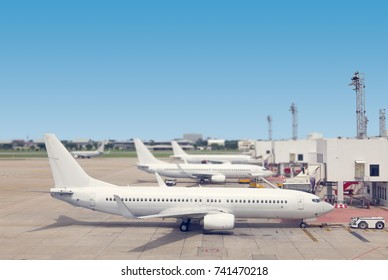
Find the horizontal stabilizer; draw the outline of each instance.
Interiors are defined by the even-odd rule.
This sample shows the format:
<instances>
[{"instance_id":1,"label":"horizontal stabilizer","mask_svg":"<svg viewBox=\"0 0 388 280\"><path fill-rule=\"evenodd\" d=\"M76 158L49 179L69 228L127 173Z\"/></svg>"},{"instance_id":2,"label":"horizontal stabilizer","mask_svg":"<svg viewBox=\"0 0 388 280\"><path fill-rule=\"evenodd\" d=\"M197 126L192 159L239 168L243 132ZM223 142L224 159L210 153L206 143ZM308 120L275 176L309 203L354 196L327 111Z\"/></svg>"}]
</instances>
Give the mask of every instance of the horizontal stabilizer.
<instances>
[{"instance_id":1,"label":"horizontal stabilizer","mask_svg":"<svg viewBox=\"0 0 388 280\"><path fill-rule=\"evenodd\" d=\"M63 194L71 194L69 195L73 194L73 191L70 190L66 188L51 188L50 191L50 193Z\"/></svg>"}]
</instances>

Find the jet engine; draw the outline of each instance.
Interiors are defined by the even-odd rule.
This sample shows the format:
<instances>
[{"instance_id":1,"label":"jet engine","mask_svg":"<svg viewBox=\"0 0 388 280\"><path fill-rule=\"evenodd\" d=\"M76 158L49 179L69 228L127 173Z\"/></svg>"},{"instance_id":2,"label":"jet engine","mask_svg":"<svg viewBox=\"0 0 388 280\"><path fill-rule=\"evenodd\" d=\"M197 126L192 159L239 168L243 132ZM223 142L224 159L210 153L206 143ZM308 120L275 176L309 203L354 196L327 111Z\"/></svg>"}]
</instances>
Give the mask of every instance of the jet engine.
<instances>
[{"instance_id":1,"label":"jet engine","mask_svg":"<svg viewBox=\"0 0 388 280\"><path fill-rule=\"evenodd\" d=\"M216 183L225 183L226 179L226 176L222 174L215 174L217 175L212 175L211 178L211 182Z\"/></svg>"},{"instance_id":2,"label":"jet engine","mask_svg":"<svg viewBox=\"0 0 388 280\"><path fill-rule=\"evenodd\" d=\"M209 214L205 216L204 215L203 224L205 230L230 230L234 228L235 222L235 218L233 214L225 213L219 213L215 214Z\"/></svg>"}]
</instances>

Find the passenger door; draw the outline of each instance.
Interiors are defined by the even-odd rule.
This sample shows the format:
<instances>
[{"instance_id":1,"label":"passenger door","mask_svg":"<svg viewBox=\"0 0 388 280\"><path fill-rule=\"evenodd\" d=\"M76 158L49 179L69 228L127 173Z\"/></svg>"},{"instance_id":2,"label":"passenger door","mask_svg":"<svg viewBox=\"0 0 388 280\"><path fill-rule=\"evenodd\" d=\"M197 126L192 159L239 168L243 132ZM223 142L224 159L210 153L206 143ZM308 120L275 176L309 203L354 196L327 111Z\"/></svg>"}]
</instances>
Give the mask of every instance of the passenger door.
<instances>
[{"instance_id":1,"label":"passenger door","mask_svg":"<svg viewBox=\"0 0 388 280\"><path fill-rule=\"evenodd\" d=\"M95 193L91 193L89 199L89 206L93 208L95 207Z\"/></svg>"},{"instance_id":2,"label":"passenger door","mask_svg":"<svg viewBox=\"0 0 388 280\"><path fill-rule=\"evenodd\" d=\"M298 196L298 210L304 210L304 199L301 195L299 198Z\"/></svg>"}]
</instances>

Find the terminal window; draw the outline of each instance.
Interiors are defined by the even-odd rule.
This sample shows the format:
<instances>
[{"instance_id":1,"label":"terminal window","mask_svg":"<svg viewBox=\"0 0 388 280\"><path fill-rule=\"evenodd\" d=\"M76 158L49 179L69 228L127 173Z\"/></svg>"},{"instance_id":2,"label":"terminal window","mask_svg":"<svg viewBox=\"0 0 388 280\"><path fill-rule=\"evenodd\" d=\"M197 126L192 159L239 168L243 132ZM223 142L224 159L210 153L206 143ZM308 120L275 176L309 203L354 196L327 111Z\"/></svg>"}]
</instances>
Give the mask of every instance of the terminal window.
<instances>
[{"instance_id":1,"label":"terminal window","mask_svg":"<svg viewBox=\"0 0 388 280\"><path fill-rule=\"evenodd\" d=\"M371 164L370 167L370 176L373 177L371 176L375 177L379 176L379 165L375 164Z\"/></svg>"}]
</instances>

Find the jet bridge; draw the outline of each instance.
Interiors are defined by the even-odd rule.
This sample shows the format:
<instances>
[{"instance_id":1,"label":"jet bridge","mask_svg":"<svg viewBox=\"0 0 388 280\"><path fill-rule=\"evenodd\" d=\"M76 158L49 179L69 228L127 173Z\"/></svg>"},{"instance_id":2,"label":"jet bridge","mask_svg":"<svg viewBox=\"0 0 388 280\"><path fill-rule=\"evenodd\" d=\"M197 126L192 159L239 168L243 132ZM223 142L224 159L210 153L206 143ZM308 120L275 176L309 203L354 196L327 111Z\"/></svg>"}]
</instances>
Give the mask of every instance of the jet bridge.
<instances>
[{"instance_id":1,"label":"jet bridge","mask_svg":"<svg viewBox=\"0 0 388 280\"><path fill-rule=\"evenodd\" d=\"M298 190L311 193L315 193L317 187L323 178L322 169L322 165L318 164L313 164L315 165L311 165L307 168L306 169L302 168L302 171L296 176L292 178L286 179L283 183L283 188L286 189Z\"/></svg>"}]
</instances>

